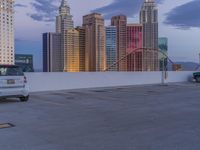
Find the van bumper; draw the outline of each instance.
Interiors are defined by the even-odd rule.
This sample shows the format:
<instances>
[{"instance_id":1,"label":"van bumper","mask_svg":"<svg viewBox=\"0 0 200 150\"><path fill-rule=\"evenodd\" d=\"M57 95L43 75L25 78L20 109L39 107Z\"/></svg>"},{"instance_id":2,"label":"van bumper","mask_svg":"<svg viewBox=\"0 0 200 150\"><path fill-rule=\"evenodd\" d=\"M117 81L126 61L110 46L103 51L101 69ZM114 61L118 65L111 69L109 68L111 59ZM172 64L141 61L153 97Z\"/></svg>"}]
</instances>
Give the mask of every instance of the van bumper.
<instances>
[{"instance_id":1,"label":"van bumper","mask_svg":"<svg viewBox=\"0 0 200 150\"><path fill-rule=\"evenodd\" d=\"M29 91L28 88L0 88L0 98L4 98L11 97L15 98L16 97L25 97L29 95Z\"/></svg>"}]
</instances>

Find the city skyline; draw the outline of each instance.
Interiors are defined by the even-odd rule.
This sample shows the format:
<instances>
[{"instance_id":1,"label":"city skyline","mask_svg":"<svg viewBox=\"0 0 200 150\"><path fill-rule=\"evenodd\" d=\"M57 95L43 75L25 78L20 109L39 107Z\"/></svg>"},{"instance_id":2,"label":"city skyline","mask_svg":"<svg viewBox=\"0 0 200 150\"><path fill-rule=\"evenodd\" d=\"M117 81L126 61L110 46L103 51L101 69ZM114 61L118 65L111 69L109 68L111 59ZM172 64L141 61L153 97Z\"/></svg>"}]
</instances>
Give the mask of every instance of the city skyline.
<instances>
[{"instance_id":1,"label":"city skyline","mask_svg":"<svg viewBox=\"0 0 200 150\"><path fill-rule=\"evenodd\" d=\"M175 2L170 0L168 1L165 0L158 4L159 14L159 18L160 26L159 30L160 36L168 37L170 45L169 46L169 56L175 56L171 58L175 61L183 60L188 61L196 61L197 63L198 57L197 55L199 51L198 48L199 47L198 43L194 40L190 42L190 37L197 38L200 31L196 28L185 30L177 29L177 27L168 26L164 24L165 18L169 19L169 15L166 17L166 13L172 12L179 8L180 9L184 9L181 7L187 7L187 5L192 5L190 0L186 0ZM34 3L34 1L27 0L26 2L19 0L17 0L15 10L16 8L16 51L19 53L32 53L37 56L39 55L36 53L41 53L41 42L38 41L41 40L37 37L41 35L41 31L46 32L43 30L50 31L54 31L54 22L46 22L42 20L36 21L30 18L30 14L34 12L34 10L30 8L30 2ZM96 12L105 10L105 17L107 17L104 5L111 7L111 2L108 0L104 0L101 2L90 2L90 0L85 0L91 3L91 8L89 8L83 4L81 11L79 6L74 4L78 2L77 0L73 1L68 0L71 7L72 14L74 19L75 25L81 25L82 22L80 18L85 14L94 10L97 9ZM124 14L128 16L128 23L138 23L138 12L139 14L138 7L140 10L141 4L137 0L132 4L137 4L137 9L136 7L131 14L135 16L130 18L130 14L126 14L126 9L122 5L122 9L115 13L120 14L120 11L124 10ZM26 34L18 34L25 32L29 29L27 25L25 28L20 22L19 16L23 16L26 23L28 20L28 25L31 23L34 25L34 30L39 31L32 33L32 30L30 30L31 34L28 38ZM60 1L56 1L51 0L47 6L51 4L54 5L51 7L53 10L53 6L59 6ZM188 24L185 20L185 26L181 29L186 29ZM41 14L43 7L39 7L38 9L41 9L41 13L39 10L39 14ZM190 21L189 26L194 27ZM37 69L40 64L35 64ZM110 24L106 19L106 25ZM26 43L22 44L25 39ZM128 1L124 1L124 3L128 3ZM41 60L37 60L37 62L41 62ZM58 14L53 14L54 17ZM100 10L97 8L103 8ZM175 31L178 34L174 34ZM131 7L133 7L134 9L135 5ZM22 32L22 28L24 29ZM21 4L22 2L23 6ZM47 12L47 7L46 10Z\"/></svg>"},{"instance_id":2,"label":"city skyline","mask_svg":"<svg viewBox=\"0 0 200 150\"><path fill-rule=\"evenodd\" d=\"M91 72L99 72L107 70L109 71L159 71L158 50L158 11L156 3L154 0L145 0L140 11L140 25L127 24L127 16L123 15L118 15L111 18L110 26L105 27L105 23L102 14L98 13L91 13L83 16L83 21L82 30L75 30L72 16L70 12L70 6L66 0L62 0L59 9L59 14L56 18L56 33L44 33L43 36L43 72L78 72L82 71ZM86 66L84 70L80 69L82 65ZM86 43L80 45L81 41ZM57 32L60 36L55 36ZM84 30L84 34L80 31ZM116 70L112 68L116 66ZM85 61L82 60L83 56ZM110 27L116 28L114 29Z\"/></svg>"}]
</instances>

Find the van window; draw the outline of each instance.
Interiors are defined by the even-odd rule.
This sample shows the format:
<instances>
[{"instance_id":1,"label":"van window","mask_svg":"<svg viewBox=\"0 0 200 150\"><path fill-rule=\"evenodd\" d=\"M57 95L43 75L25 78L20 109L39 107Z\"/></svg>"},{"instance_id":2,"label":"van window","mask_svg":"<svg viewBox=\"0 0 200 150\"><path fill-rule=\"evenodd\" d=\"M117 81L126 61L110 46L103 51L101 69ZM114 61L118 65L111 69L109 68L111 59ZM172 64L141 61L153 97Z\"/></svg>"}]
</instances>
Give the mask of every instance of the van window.
<instances>
[{"instance_id":1,"label":"van window","mask_svg":"<svg viewBox=\"0 0 200 150\"><path fill-rule=\"evenodd\" d=\"M21 68L16 66L0 66L0 76L23 76L24 75Z\"/></svg>"}]
</instances>

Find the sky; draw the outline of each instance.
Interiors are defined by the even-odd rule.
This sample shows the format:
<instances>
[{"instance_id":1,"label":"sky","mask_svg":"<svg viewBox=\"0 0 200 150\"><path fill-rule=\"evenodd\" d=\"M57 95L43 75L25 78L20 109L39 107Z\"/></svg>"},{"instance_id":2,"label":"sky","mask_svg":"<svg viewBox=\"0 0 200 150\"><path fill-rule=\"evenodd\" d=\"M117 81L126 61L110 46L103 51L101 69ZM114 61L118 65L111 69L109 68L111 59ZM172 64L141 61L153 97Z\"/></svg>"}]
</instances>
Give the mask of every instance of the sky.
<instances>
[{"instance_id":1,"label":"sky","mask_svg":"<svg viewBox=\"0 0 200 150\"><path fill-rule=\"evenodd\" d=\"M167 37L169 41L169 57L174 61L187 61L198 62L199 58L198 55L200 52L200 12L200 0L157 0L157 5L159 12L159 37ZM16 0L15 7L15 47L16 53L21 54L34 54L34 66L36 70L42 70L42 33L55 31L55 18L58 13L58 8L60 4L61 0ZM68 0L75 25L76 26L82 25L82 16L94 12L103 13L106 25L110 25L110 19L112 16L122 14L127 15L128 19L128 23L139 23L139 11L144 0Z\"/></svg>"}]
</instances>

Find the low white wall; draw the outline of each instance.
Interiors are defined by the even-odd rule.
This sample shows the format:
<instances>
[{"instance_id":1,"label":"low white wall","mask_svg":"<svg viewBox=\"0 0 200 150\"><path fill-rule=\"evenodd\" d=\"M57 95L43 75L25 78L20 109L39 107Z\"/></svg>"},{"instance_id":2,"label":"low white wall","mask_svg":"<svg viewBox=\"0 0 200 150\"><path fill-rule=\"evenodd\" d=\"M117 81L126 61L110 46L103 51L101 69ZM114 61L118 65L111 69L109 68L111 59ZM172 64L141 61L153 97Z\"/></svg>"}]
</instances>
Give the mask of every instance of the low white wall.
<instances>
[{"instance_id":1,"label":"low white wall","mask_svg":"<svg viewBox=\"0 0 200 150\"><path fill-rule=\"evenodd\" d=\"M167 77L166 82L170 83L171 82L182 82L191 81L192 80L193 72L195 71L183 71L177 72L172 71L168 72L168 79Z\"/></svg>"},{"instance_id":2,"label":"low white wall","mask_svg":"<svg viewBox=\"0 0 200 150\"><path fill-rule=\"evenodd\" d=\"M86 88L103 87L120 86L133 85L152 84L156 84L161 83L162 76L162 72L99 72L89 73L85 72L87 73L26 73L31 92L48 91L58 90ZM181 82L188 81L189 77L192 75L192 72L168 72L168 79L164 82Z\"/></svg>"}]
</instances>

